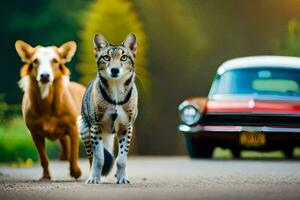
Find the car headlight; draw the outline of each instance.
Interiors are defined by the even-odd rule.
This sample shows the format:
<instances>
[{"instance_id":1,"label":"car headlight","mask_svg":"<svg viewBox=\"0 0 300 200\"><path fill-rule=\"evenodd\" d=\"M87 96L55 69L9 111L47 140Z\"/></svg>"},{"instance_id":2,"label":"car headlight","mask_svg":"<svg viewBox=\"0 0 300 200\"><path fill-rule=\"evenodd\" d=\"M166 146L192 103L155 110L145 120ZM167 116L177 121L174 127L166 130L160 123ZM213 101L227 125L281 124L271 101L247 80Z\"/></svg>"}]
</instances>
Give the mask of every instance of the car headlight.
<instances>
[{"instance_id":1,"label":"car headlight","mask_svg":"<svg viewBox=\"0 0 300 200\"><path fill-rule=\"evenodd\" d=\"M192 125L196 123L200 120L201 116L201 114L198 109L197 106L189 103L183 102L179 107L181 121L188 125Z\"/></svg>"}]
</instances>

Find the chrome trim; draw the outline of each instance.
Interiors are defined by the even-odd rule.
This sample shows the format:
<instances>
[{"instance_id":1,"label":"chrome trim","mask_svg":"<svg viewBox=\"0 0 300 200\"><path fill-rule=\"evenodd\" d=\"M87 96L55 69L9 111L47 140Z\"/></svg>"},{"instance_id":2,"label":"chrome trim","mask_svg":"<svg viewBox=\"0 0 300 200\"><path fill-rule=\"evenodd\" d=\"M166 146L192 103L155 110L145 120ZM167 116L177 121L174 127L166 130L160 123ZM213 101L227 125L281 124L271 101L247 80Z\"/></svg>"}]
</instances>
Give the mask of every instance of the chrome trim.
<instances>
[{"instance_id":1,"label":"chrome trim","mask_svg":"<svg viewBox=\"0 0 300 200\"><path fill-rule=\"evenodd\" d=\"M207 112L206 115L224 116L257 116L278 117L300 117L300 113L281 113L261 112Z\"/></svg>"},{"instance_id":2,"label":"chrome trim","mask_svg":"<svg viewBox=\"0 0 300 200\"><path fill-rule=\"evenodd\" d=\"M287 132L300 133L300 128L279 128L267 127L263 127L262 131L265 132Z\"/></svg>"},{"instance_id":3,"label":"chrome trim","mask_svg":"<svg viewBox=\"0 0 300 200\"><path fill-rule=\"evenodd\" d=\"M227 101L240 100L249 101L253 100L253 101L257 100L266 101L272 101L276 102L285 101L292 101L292 102L296 101L300 101L300 96L291 96L277 95L255 94L256 93L250 94L215 94L212 92L210 92L209 95L209 100L216 101Z\"/></svg>"},{"instance_id":4,"label":"chrome trim","mask_svg":"<svg viewBox=\"0 0 300 200\"><path fill-rule=\"evenodd\" d=\"M181 132L191 132L193 133L202 131L201 127L199 126L192 127L185 125L182 124L178 126L178 130Z\"/></svg>"},{"instance_id":5,"label":"chrome trim","mask_svg":"<svg viewBox=\"0 0 300 200\"><path fill-rule=\"evenodd\" d=\"M182 124L181 123L178 127L178 130L181 132L188 132L192 133L201 132L240 132L244 131L255 132L283 132L296 133L300 133L300 128L283 128L277 127L257 126L199 126L201 125L194 126L190 126Z\"/></svg>"},{"instance_id":6,"label":"chrome trim","mask_svg":"<svg viewBox=\"0 0 300 200\"><path fill-rule=\"evenodd\" d=\"M196 108L198 111L199 113L200 111L200 109L198 105L190 102L189 101L185 101L183 102L178 106L178 110L181 111L182 111L184 107L188 106L192 106Z\"/></svg>"}]
</instances>

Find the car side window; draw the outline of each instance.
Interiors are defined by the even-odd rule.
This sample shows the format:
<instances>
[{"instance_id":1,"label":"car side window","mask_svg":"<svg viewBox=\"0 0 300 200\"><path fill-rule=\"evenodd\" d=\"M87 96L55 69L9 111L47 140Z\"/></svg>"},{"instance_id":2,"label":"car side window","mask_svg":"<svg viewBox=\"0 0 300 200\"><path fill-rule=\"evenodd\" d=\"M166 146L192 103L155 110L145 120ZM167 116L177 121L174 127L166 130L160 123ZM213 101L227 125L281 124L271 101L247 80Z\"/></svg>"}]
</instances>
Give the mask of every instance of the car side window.
<instances>
[{"instance_id":1,"label":"car side window","mask_svg":"<svg viewBox=\"0 0 300 200\"><path fill-rule=\"evenodd\" d=\"M216 76L212 84L211 88L209 92L209 99L212 99L212 97L216 92L218 90L220 79L220 75L216 75Z\"/></svg>"}]
</instances>

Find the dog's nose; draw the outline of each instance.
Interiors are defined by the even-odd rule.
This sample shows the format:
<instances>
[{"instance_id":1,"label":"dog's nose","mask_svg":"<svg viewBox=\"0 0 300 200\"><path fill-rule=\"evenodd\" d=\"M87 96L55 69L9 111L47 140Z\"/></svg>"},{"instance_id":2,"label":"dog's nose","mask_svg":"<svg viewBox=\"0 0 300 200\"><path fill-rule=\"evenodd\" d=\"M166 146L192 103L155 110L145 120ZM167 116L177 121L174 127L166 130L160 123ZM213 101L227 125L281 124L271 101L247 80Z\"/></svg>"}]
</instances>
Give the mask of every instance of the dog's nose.
<instances>
[{"instance_id":1,"label":"dog's nose","mask_svg":"<svg viewBox=\"0 0 300 200\"><path fill-rule=\"evenodd\" d=\"M113 77L117 77L118 73L119 75L120 70L117 68L112 68L111 70L111 74Z\"/></svg>"},{"instance_id":2,"label":"dog's nose","mask_svg":"<svg viewBox=\"0 0 300 200\"><path fill-rule=\"evenodd\" d=\"M42 83L46 83L49 82L50 75L48 74L41 74L40 76L40 80Z\"/></svg>"}]
</instances>

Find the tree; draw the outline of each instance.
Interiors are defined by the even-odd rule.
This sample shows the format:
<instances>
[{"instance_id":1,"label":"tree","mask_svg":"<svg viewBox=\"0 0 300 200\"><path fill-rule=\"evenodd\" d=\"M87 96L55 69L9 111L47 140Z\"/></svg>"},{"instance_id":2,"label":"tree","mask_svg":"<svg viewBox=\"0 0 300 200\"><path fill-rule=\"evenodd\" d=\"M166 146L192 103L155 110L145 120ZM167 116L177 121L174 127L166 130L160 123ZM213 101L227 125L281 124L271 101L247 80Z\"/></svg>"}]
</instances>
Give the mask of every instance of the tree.
<instances>
[{"instance_id":1,"label":"tree","mask_svg":"<svg viewBox=\"0 0 300 200\"><path fill-rule=\"evenodd\" d=\"M17 86L17 82L19 79L19 71L23 63L21 61L16 52L14 44L16 40L21 39L33 45L41 45L45 46L54 45L60 45L69 40L74 40L78 42L77 31L79 28L79 19L81 19L81 12L86 6L87 0L67 0L63 1L57 0L33 0L29 1L19 0L12 0L10 1L1 2L4 4L0 7L0 28L1 26L0 37L1 43L0 48L1 66L0 80L3 81L0 85L0 93L5 93L5 98L4 100L10 103L20 103L22 92ZM75 57L68 65L72 72L72 78L76 78L76 74L73 69L78 53L76 53Z\"/></svg>"}]
</instances>

